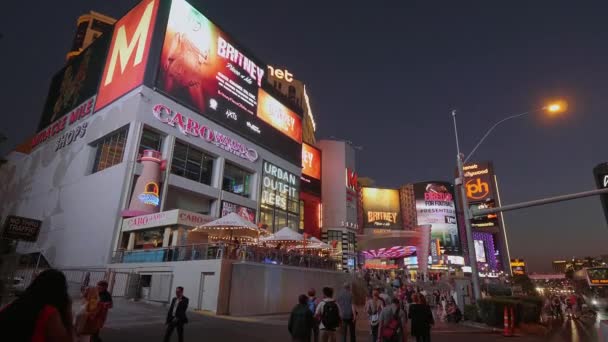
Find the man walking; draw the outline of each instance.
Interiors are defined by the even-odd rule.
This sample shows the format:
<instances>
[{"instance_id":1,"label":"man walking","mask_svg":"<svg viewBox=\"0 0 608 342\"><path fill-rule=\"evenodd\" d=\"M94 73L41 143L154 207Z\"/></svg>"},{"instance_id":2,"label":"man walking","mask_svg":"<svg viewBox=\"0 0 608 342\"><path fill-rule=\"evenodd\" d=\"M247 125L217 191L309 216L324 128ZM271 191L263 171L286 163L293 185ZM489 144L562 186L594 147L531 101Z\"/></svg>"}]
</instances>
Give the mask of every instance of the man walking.
<instances>
[{"instance_id":1,"label":"man walking","mask_svg":"<svg viewBox=\"0 0 608 342\"><path fill-rule=\"evenodd\" d=\"M99 301L101 309L101 319L100 330L102 329L105 322L107 318L108 310L113 307L113 302L111 294L108 291L108 281L102 280L97 283L97 288L99 295ZM92 342L100 342L102 341L99 335L100 331L93 334L91 338Z\"/></svg>"},{"instance_id":2,"label":"man walking","mask_svg":"<svg viewBox=\"0 0 608 342\"><path fill-rule=\"evenodd\" d=\"M308 292L308 306L313 316L316 314L316 310L318 306L319 302L318 298L316 296L316 291L314 288L310 288ZM315 317L313 324L313 342L319 342L319 323L317 319Z\"/></svg>"},{"instance_id":3,"label":"man walking","mask_svg":"<svg viewBox=\"0 0 608 342\"><path fill-rule=\"evenodd\" d=\"M288 324L288 330L292 337L292 342L310 342L314 320L313 314L308 306L308 296L301 294L298 299L298 304L294 308L291 313Z\"/></svg>"},{"instance_id":4,"label":"man walking","mask_svg":"<svg viewBox=\"0 0 608 342\"><path fill-rule=\"evenodd\" d=\"M167 315L166 323L167 327L164 339L164 342L169 342L174 329L177 329L178 339L179 342L183 342L183 327L188 321L186 314L187 309L189 301L187 297L183 296L183 287L180 286L176 288L176 297L173 298Z\"/></svg>"},{"instance_id":5,"label":"man walking","mask_svg":"<svg viewBox=\"0 0 608 342\"><path fill-rule=\"evenodd\" d=\"M356 319L357 314L356 309L353 302L353 298L350 283L344 283L344 290L337 299L338 306L342 315L342 341L345 342L347 341L347 332L350 331L350 342L356 342Z\"/></svg>"},{"instance_id":6,"label":"man walking","mask_svg":"<svg viewBox=\"0 0 608 342\"><path fill-rule=\"evenodd\" d=\"M333 288L328 287L324 287L323 290L324 299L319 304L316 311L315 317L320 320L319 331L320 329L320 338L321 342L337 342L336 330L340 325L341 315L339 307L333 298Z\"/></svg>"}]
</instances>

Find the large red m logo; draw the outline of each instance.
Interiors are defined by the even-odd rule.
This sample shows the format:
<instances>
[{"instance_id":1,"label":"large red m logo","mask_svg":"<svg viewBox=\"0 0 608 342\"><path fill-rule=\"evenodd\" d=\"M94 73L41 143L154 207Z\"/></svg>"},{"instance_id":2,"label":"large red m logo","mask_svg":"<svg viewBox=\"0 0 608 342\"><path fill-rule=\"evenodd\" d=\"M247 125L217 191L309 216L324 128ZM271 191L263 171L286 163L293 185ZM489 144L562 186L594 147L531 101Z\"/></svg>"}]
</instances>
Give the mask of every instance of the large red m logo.
<instances>
[{"instance_id":1,"label":"large red m logo","mask_svg":"<svg viewBox=\"0 0 608 342\"><path fill-rule=\"evenodd\" d=\"M149 46L152 39L154 25L160 0L144 0L123 17L116 23L104 70L95 108L97 110L107 105L142 83L147 63Z\"/></svg>"}]
</instances>

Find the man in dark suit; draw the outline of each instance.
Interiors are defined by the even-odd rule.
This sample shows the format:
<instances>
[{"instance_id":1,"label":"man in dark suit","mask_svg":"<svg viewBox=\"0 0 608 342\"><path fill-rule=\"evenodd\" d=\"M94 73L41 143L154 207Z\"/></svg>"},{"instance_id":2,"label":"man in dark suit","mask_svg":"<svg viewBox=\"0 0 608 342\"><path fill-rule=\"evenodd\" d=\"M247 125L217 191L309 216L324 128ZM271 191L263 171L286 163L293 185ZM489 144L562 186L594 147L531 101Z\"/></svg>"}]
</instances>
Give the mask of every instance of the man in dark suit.
<instances>
[{"instance_id":1,"label":"man in dark suit","mask_svg":"<svg viewBox=\"0 0 608 342\"><path fill-rule=\"evenodd\" d=\"M180 286L176 288L176 297L173 298L168 312L166 322L167 326L165 335L164 342L169 342L174 329L177 329L178 337L179 342L183 342L183 327L188 321L186 314L187 309L189 301L187 297L183 296L183 287Z\"/></svg>"}]
</instances>

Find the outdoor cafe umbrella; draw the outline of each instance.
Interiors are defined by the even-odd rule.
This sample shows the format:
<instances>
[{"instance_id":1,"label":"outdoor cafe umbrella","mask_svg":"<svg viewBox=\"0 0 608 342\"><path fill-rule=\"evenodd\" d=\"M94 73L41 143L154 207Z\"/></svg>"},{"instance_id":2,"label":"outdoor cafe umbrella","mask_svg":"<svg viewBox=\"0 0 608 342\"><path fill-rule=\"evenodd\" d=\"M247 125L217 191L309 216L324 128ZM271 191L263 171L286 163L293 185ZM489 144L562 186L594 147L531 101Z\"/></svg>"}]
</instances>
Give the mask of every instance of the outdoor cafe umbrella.
<instances>
[{"instance_id":1,"label":"outdoor cafe umbrella","mask_svg":"<svg viewBox=\"0 0 608 342\"><path fill-rule=\"evenodd\" d=\"M247 220L235 213L231 213L218 219L194 228L193 231L207 233L211 236L219 238L227 238L231 239L234 237L238 237L256 239L261 235L267 234L266 232L257 227L255 224Z\"/></svg>"},{"instance_id":2,"label":"outdoor cafe umbrella","mask_svg":"<svg viewBox=\"0 0 608 342\"><path fill-rule=\"evenodd\" d=\"M304 236L296 232L289 227L285 227L271 235L266 237L260 238L260 241L274 243L299 243L305 241Z\"/></svg>"}]
</instances>

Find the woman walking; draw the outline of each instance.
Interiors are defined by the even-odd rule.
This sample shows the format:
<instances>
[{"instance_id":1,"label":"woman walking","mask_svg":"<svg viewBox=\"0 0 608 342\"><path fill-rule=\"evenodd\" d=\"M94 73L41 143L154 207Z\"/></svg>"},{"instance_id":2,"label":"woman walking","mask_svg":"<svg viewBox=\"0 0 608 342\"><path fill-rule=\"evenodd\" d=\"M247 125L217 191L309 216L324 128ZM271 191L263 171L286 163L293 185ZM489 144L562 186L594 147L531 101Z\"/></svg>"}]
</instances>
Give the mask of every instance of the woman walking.
<instances>
[{"instance_id":1,"label":"woman walking","mask_svg":"<svg viewBox=\"0 0 608 342\"><path fill-rule=\"evenodd\" d=\"M426 301L425 296L416 293L413 297L414 304L410 305L409 310L409 317L411 321L411 334L415 337L417 342L430 342L430 334L431 326L434 325L434 320L432 312Z\"/></svg>"},{"instance_id":2,"label":"woman walking","mask_svg":"<svg viewBox=\"0 0 608 342\"><path fill-rule=\"evenodd\" d=\"M378 334L380 315L382 311L383 307L383 302L379 295L379 291L375 289L372 292L372 298L368 299L365 306L365 311L368 315L368 320L369 320L372 339L370 340L373 342L378 342Z\"/></svg>"},{"instance_id":3,"label":"woman walking","mask_svg":"<svg viewBox=\"0 0 608 342\"><path fill-rule=\"evenodd\" d=\"M82 301L75 318L76 342L90 342L92 335L97 333L100 328L102 323L101 306L99 302L99 295L96 287L89 287L84 290Z\"/></svg>"},{"instance_id":4,"label":"woman walking","mask_svg":"<svg viewBox=\"0 0 608 342\"><path fill-rule=\"evenodd\" d=\"M59 342L72 342L72 322L71 303L68 295L65 275L58 270L50 269L39 274L33 281L22 296L0 310L0 330L2 334L3 340L14 342L44 342L48 341Z\"/></svg>"}]
</instances>

